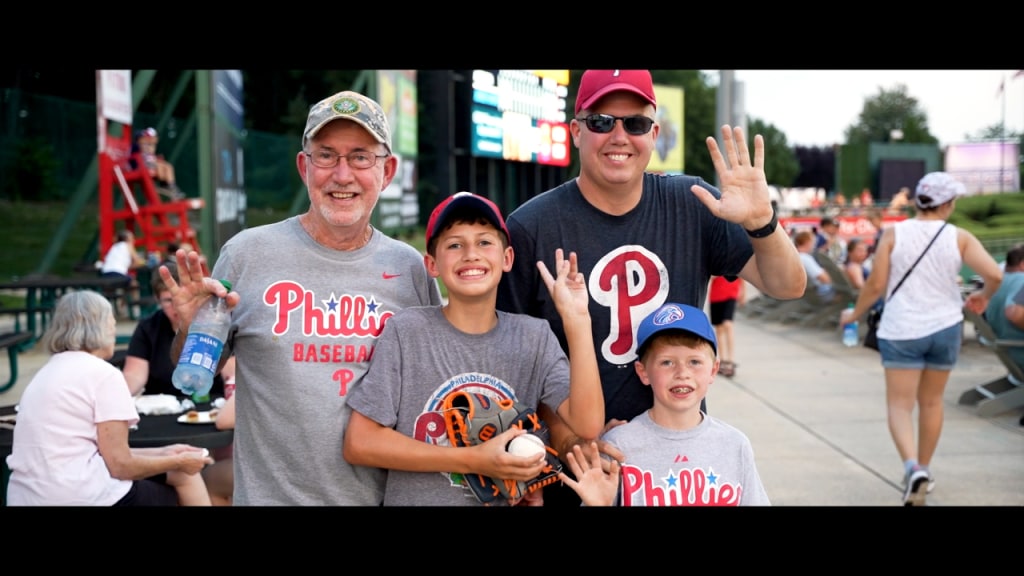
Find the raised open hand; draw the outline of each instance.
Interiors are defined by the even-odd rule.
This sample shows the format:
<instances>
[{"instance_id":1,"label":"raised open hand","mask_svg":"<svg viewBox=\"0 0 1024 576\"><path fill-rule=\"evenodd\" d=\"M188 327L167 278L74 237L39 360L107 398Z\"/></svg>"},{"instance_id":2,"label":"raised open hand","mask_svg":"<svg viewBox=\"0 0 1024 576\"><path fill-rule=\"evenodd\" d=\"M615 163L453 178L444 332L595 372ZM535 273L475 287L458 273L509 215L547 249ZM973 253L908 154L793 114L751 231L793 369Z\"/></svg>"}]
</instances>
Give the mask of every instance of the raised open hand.
<instances>
[{"instance_id":1,"label":"raised open hand","mask_svg":"<svg viewBox=\"0 0 1024 576\"><path fill-rule=\"evenodd\" d=\"M180 248L175 255L177 266L178 278L176 282L167 266L160 266L159 273L172 297L173 304L178 314L179 322L183 325L174 327L179 330L190 324L199 308L206 302L211 295L222 297L226 296L229 309L237 305L240 297L236 291L228 292L220 282L204 275L200 255L194 251L187 252Z\"/></svg>"},{"instance_id":2,"label":"raised open hand","mask_svg":"<svg viewBox=\"0 0 1024 576\"><path fill-rule=\"evenodd\" d=\"M764 169L764 141L760 133L754 137L754 157L752 161L742 128L723 125L721 129L725 153L723 157L716 140L709 136L706 141L712 160L720 181L719 188L722 198L716 198L704 187L695 184L691 189L715 216L741 225L748 230L755 230L767 225L773 216L768 185Z\"/></svg>"}]
</instances>

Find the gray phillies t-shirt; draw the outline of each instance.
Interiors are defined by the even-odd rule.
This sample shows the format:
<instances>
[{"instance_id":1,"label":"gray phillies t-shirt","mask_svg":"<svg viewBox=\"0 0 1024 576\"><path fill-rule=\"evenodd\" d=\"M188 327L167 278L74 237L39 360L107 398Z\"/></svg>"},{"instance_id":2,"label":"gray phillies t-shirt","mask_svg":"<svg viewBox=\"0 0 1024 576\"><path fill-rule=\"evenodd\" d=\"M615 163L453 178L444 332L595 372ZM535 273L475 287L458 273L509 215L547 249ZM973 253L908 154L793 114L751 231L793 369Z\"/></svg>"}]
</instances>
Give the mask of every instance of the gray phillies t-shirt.
<instances>
[{"instance_id":1,"label":"gray phillies t-shirt","mask_svg":"<svg viewBox=\"0 0 1024 576\"><path fill-rule=\"evenodd\" d=\"M744 433L724 422L706 415L698 426L687 430L675 430L660 426L653 421L648 410L625 424L610 429L602 438L620 449L625 457L622 473L620 503L624 506L726 506L771 505L757 471L752 446Z\"/></svg>"},{"instance_id":2,"label":"gray phillies t-shirt","mask_svg":"<svg viewBox=\"0 0 1024 576\"><path fill-rule=\"evenodd\" d=\"M542 402L555 410L569 395L568 362L547 322L530 316L497 312L498 325L486 334L466 334L453 327L438 306L408 308L392 317L377 344L372 363L361 385L349 397L348 406L384 426L395 428L400 433L424 442L448 446L442 408L446 395L459 390L483 393L499 399L514 399L534 409ZM389 470L383 505L479 506L479 502L468 487L461 485L461 475L436 472L430 473Z\"/></svg>"},{"instance_id":3,"label":"gray phillies t-shirt","mask_svg":"<svg viewBox=\"0 0 1024 576\"><path fill-rule=\"evenodd\" d=\"M420 252L375 230L368 245L353 251L332 250L315 243L295 217L283 221L242 231L223 245L212 276L229 280L242 299L232 313L237 367L237 413L234 440L234 503L238 505L379 505L383 495L384 470L349 465L342 457L342 438L348 419L347 399L359 385L373 354L380 333L396 312L409 306L441 303L436 281L427 274Z\"/></svg>"}]
</instances>

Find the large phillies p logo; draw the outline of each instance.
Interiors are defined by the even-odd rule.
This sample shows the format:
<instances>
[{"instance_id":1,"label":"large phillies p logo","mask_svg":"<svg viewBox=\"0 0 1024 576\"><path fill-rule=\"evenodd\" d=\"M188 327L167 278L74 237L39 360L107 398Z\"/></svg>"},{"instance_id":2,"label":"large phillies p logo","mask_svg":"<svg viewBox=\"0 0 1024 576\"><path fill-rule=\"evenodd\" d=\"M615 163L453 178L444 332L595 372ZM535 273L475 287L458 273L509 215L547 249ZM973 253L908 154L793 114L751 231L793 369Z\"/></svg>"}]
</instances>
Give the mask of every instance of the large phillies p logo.
<instances>
[{"instance_id":1,"label":"large phillies p logo","mask_svg":"<svg viewBox=\"0 0 1024 576\"><path fill-rule=\"evenodd\" d=\"M600 343L600 353L605 361L617 365L626 364L636 359L636 328L644 317L662 305L667 299L669 288L668 269L656 254L639 245L628 245L620 247L601 258L590 273L588 289L595 302L607 308L610 316L610 331Z\"/></svg>"}]
</instances>

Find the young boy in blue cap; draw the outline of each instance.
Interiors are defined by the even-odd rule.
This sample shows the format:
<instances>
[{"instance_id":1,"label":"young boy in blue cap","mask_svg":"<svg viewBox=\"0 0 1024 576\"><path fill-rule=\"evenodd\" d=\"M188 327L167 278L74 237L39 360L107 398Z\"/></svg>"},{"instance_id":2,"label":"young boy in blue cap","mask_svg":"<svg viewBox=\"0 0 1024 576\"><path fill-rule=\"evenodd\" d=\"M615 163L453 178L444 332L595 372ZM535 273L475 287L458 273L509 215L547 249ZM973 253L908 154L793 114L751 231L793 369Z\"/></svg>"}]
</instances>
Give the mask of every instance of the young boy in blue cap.
<instances>
[{"instance_id":1,"label":"young boy in blue cap","mask_svg":"<svg viewBox=\"0 0 1024 576\"><path fill-rule=\"evenodd\" d=\"M610 429L602 438L624 452L625 463L603 462L595 442L584 449L577 445L566 458L577 481L562 473L559 478L577 492L585 505L664 506L708 506L771 505L755 466L753 450L748 438L739 430L701 411L700 406L719 368L715 331L702 309L683 304L666 303L643 319L637 328L638 358L634 366L642 383L653 388L653 406L629 422Z\"/></svg>"}]
</instances>

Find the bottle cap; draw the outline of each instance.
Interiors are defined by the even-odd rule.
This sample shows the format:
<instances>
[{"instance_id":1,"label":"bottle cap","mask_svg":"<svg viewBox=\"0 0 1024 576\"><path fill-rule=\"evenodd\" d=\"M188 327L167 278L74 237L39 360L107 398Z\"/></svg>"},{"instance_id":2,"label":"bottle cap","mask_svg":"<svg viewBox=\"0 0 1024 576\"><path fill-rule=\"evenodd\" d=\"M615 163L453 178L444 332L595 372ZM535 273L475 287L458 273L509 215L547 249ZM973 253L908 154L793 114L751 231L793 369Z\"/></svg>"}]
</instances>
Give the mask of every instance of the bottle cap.
<instances>
[{"instance_id":1,"label":"bottle cap","mask_svg":"<svg viewBox=\"0 0 1024 576\"><path fill-rule=\"evenodd\" d=\"M222 280L217 280L230 292L232 289L232 284L231 282L227 280L221 279Z\"/></svg>"}]
</instances>

